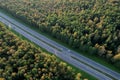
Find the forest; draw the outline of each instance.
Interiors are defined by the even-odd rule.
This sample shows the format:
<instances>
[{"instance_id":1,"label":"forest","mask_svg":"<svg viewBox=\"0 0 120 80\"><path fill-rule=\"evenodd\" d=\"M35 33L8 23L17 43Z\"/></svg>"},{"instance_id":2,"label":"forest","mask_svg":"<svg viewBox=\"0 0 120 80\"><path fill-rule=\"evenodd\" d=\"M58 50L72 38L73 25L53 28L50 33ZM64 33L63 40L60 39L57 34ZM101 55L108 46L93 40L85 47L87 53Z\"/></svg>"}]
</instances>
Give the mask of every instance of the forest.
<instances>
[{"instance_id":1,"label":"forest","mask_svg":"<svg viewBox=\"0 0 120 80\"><path fill-rule=\"evenodd\" d=\"M36 48L34 44L29 43L25 40L20 39L20 38L8 30L7 30L5 25L1 23L0 24L0 80L34 80L89 80L84 77L83 77L81 73L76 72L72 67L68 65L64 62L61 61L54 56L42 51L40 48Z\"/></svg>"},{"instance_id":2,"label":"forest","mask_svg":"<svg viewBox=\"0 0 120 80\"><path fill-rule=\"evenodd\" d=\"M109 62L113 64L118 67L120 67L120 1L118 0L90 0L92 1L86 0L0 0L0 8L12 14L13 16L18 18L38 29L43 32L46 33L55 38L75 49L79 49L85 51L90 54L92 55L99 56L105 59Z\"/></svg>"}]
</instances>

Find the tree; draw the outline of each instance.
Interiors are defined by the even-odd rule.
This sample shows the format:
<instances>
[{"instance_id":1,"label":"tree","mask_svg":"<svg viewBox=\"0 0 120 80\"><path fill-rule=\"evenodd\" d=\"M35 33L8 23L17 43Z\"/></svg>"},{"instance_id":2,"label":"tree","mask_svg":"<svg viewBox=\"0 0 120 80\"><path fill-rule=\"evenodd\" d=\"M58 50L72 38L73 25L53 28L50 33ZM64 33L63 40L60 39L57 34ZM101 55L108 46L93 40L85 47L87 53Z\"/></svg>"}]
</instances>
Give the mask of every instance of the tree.
<instances>
[{"instance_id":1,"label":"tree","mask_svg":"<svg viewBox=\"0 0 120 80\"><path fill-rule=\"evenodd\" d=\"M112 59L113 62L117 62L120 61L120 53L119 53L115 55Z\"/></svg>"}]
</instances>

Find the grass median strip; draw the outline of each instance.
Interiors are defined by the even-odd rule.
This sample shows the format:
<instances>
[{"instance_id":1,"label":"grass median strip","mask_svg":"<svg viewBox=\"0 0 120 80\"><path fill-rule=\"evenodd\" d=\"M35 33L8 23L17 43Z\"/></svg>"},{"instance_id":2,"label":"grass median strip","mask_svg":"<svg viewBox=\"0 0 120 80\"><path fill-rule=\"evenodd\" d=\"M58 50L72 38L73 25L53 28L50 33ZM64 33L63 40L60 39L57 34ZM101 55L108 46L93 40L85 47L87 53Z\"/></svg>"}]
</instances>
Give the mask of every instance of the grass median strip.
<instances>
[{"instance_id":1,"label":"grass median strip","mask_svg":"<svg viewBox=\"0 0 120 80\"><path fill-rule=\"evenodd\" d=\"M103 71L101 71L94 67L78 59L72 56L71 55L72 58L86 65L99 72L102 73L107 76L113 79L114 80L118 80L116 79L115 78L108 74Z\"/></svg>"}]
</instances>

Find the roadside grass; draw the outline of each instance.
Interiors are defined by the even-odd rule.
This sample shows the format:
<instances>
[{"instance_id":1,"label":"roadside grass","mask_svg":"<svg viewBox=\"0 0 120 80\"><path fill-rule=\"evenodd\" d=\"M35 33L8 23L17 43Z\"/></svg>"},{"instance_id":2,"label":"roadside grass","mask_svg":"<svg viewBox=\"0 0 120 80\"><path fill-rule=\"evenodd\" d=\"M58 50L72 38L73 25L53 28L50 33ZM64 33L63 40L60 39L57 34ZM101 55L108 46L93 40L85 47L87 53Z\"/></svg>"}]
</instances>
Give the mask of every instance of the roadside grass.
<instances>
[{"instance_id":1,"label":"roadside grass","mask_svg":"<svg viewBox=\"0 0 120 80\"><path fill-rule=\"evenodd\" d=\"M66 47L79 53L82 55L87 57L95 61L96 62L97 62L115 71L119 73L120 73L120 69L119 69L112 64L107 61L105 61L107 60L98 56L92 55L87 52L88 53L78 50L80 49L74 49L69 46L68 45L64 43L59 40L52 37L47 33L44 33L40 31L37 27L33 27L26 23L21 20L18 19L14 17L10 14L4 10L1 10L0 8L0 11L4 13L10 17L18 21L24 25L30 28L43 35L52 40L53 40L58 43Z\"/></svg>"}]
</instances>

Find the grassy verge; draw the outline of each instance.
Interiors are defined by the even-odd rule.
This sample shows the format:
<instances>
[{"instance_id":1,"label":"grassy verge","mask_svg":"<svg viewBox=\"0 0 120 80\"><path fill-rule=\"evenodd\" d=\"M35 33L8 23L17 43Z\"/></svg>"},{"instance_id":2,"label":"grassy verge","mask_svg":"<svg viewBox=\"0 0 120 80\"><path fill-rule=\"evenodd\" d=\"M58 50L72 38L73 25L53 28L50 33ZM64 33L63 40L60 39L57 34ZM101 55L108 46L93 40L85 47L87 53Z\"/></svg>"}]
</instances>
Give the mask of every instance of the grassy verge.
<instances>
[{"instance_id":1,"label":"grassy verge","mask_svg":"<svg viewBox=\"0 0 120 80\"><path fill-rule=\"evenodd\" d=\"M92 57L89 53L81 52L80 50L71 48L71 47L66 44L61 42L61 41L54 38L49 35L49 34L41 32L36 28L31 26L30 25L25 23L22 21L18 19L17 19L11 15L7 12L3 11L5 10L0 10L1 11L10 17L20 22L24 25L29 27L39 33L57 42L60 43L60 44L65 46L83 55L101 64L115 71L120 73L120 69L116 68L113 64L108 63L105 59L97 56L93 56L92 54Z\"/></svg>"}]
</instances>

